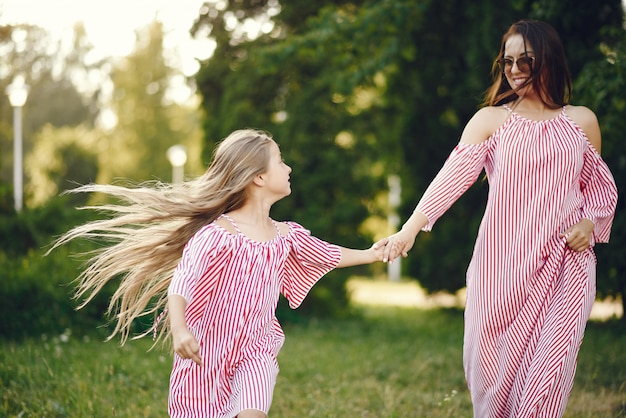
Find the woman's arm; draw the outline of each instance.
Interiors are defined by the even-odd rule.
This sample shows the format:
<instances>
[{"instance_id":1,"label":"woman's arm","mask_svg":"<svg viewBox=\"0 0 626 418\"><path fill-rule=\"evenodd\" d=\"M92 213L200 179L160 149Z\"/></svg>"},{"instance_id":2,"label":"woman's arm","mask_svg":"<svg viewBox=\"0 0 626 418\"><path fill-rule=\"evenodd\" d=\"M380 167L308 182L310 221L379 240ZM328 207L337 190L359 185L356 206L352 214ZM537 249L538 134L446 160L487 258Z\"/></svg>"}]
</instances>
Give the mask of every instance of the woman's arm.
<instances>
[{"instance_id":1,"label":"woman's arm","mask_svg":"<svg viewBox=\"0 0 626 418\"><path fill-rule=\"evenodd\" d=\"M405 223L400 231L390 237L383 254L383 262L390 262L400 255L407 257L409 251L412 247L418 233L422 230L429 230L438 217L443 214L470 185L474 183L477 177L483 168L483 161L486 150L482 145L506 121L510 113L505 107L485 107L476 112L464 128L459 142L446 161L439 173L427 189L412 215Z\"/></svg>"}]
</instances>

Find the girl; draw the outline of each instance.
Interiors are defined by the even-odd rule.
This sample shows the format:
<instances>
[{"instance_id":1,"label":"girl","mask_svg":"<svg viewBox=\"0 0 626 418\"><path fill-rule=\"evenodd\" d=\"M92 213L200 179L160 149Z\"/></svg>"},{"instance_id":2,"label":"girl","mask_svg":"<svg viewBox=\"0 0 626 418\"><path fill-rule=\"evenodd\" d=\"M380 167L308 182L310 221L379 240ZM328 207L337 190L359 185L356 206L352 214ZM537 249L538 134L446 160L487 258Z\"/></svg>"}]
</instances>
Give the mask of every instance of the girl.
<instances>
[{"instance_id":1,"label":"girl","mask_svg":"<svg viewBox=\"0 0 626 418\"><path fill-rule=\"evenodd\" d=\"M420 230L429 231L438 218L473 184L484 168L489 182L489 196L467 275L467 298L465 314L464 367L476 417L559 417L563 415L574 379L577 355L595 296L595 243L608 242L617 199L616 186L609 169L600 156L601 142L600 131L595 114L586 107L569 105L572 89L563 46L556 31L544 22L524 20L512 25L504 35L494 70L494 83L487 93L486 104L468 123L457 145L401 230L390 238L383 259L391 260L400 255L406 256Z\"/></svg>"},{"instance_id":2,"label":"girl","mask_svg":"<svg viewBox=\"0 0 626 418\"><path fill-rule=\"evenodd\" d=\"M115 244L94 255L87 269L81 274L77 296L88 295L82 307L113 277L122 275L121 282L110 303L109 311L117 314L116 326L110 338L119 332L124 344L134 318L159 311L166 303L169 322L158 336L171 333L175 355L170 381L169 412L172 417L267 417L278 372L277 355L284 341L284 335L274 313L281 292L293 309L298 307L316 281L332 269L380 261L386 239L366 250L348 249L322 241L295 222L275 222L269 215L272 205L291 193L289 178L291 169L282 159L278 145L265 133L253 130L234 131L218 145L211 166L201 178L178 185L165 185L155 188L129 188L99 185L84 186L74 190L82 192L103 192L128 201L129 205L108 205L100 208L112 211L119 216L76 227L56 242L55 247L77 237L96 237L115 240Z\"/></svg>"}]
</instances>

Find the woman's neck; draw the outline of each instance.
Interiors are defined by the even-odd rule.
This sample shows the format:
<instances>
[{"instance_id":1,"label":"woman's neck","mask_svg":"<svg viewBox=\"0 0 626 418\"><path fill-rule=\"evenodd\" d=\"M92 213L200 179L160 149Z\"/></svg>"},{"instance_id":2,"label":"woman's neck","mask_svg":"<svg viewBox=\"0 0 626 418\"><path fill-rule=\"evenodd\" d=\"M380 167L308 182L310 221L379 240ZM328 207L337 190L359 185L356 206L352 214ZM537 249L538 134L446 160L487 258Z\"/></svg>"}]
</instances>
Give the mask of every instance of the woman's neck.
<instances>
[{"instance_id":1,"label":"woman's neck","mask_svg":"<svg viewBox=\"0 0 626 418\"><path fill-rule=\"evenodd\" d=\"M530 119L540 120L553 119L561 110L561 108L551 108L538 98L534 97L523 97L511 103L510 107L513 111Z\"/></svg>"}]
</instances>

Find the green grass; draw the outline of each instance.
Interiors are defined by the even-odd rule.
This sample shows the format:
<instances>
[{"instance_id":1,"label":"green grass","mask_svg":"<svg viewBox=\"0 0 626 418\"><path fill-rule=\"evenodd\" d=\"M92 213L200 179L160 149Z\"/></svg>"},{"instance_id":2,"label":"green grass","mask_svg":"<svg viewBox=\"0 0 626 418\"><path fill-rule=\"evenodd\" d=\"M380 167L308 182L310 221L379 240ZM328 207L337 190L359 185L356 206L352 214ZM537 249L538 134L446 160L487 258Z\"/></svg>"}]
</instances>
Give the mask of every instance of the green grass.
<instances>
[{"instance_id":1,"label":"green grass","mask_svg":"<svg viewBox=\"0 0 626 418\"><path fill-rule=\"evenodd\" d=\"M365 309L363 319L317 321L285 328L287 339L279 358L281 367L270 417L471 417L471 405L462 370L462 312L457 310L426 310L370 307ZM171 361L169 353L161 349L148 350L153 342L149 340L132 341L122 348L114 342L102 342L101 338L65 334L61 336L39 338L19 343L0 342L0 417L166 417L168 381ZM590 323L579 357L579 369L566 414L566 418L626 417L626 332L622 324L612 323Z\"/></svg>"}]
</instances>

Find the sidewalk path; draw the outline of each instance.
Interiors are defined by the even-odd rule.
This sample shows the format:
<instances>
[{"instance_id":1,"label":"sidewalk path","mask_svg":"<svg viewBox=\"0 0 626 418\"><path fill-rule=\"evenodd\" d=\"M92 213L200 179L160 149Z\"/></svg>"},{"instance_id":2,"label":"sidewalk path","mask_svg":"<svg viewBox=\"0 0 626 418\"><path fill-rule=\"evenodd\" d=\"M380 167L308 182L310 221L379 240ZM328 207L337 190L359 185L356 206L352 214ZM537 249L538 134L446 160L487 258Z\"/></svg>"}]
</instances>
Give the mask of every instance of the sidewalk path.
<instances>
[{"instance_id":1,"label":"sidewalk path","mask_svg":"<svg viewBox=\"0 0 626 418\"><path fill-rule=\"evenodd\" d=\"M353 278L348 281L347 285L351 301L356 304L367 305L386 305L423 308L427 309L441 307L463 307L465 300L464 288L455 295L444 293L431 295L427 295L415 280L395 282L363 278ZM619 317L623 315L621 303L617 301L597 301L592 308L591 319L598 320L604 320L615 316Z\"/></svg>"}]
</instances>

